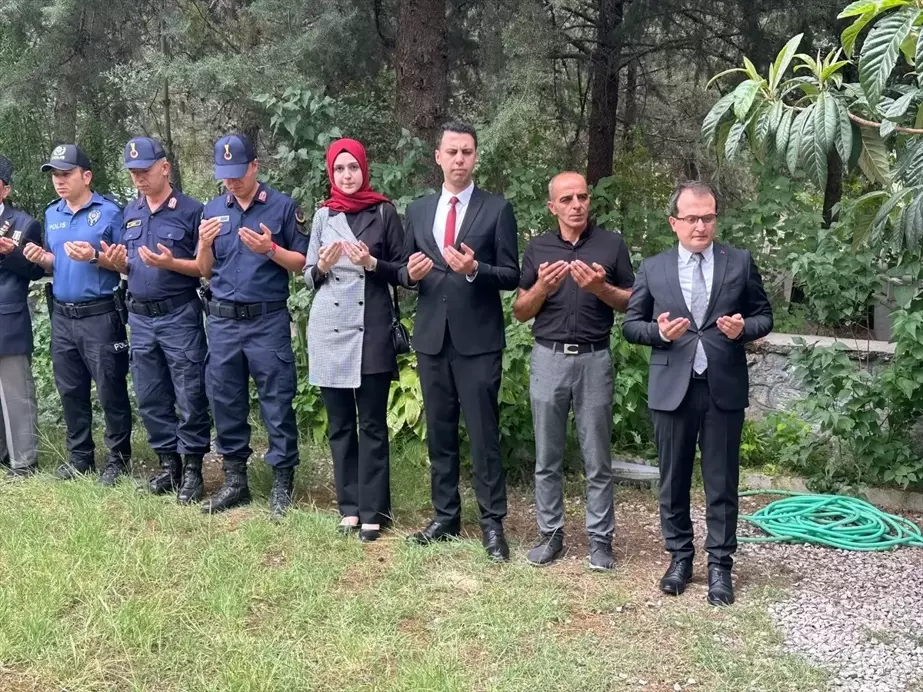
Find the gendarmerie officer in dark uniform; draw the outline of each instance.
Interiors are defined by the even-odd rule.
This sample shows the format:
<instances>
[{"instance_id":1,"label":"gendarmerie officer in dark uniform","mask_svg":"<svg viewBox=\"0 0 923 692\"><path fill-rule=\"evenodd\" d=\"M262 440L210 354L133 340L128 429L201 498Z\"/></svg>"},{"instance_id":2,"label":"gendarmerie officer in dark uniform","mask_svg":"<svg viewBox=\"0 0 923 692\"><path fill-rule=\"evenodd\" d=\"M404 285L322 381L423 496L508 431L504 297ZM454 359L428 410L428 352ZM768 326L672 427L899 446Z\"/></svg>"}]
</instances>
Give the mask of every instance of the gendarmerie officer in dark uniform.
<instances>
[{"instance_id":1,"label":"gendarmerie officer in dark uniform","mask_svg":"<svg viewBox=\"0 0 923 692\"><path fill-rule=\"evenodd\" d=\"M155 138L139 137L127 142L123 162L140 194L124 210L123 244L108 246L106 254L128 277L127 311L130 330L131 373L140 413L152 449L159 455L161 471L149 480L149 490L157 495L178 490L178 500L182 505L201 499L203 493L202 460L210 448L210 422L205 387L205 362L207 351L201 304L197 293L201 274L194 258L203 204L171 188L170 167L164 148Z\"/></svg>"},{"instance_id":2,"label":"gendarmerie officer in dark uniform","mask_svg":"<svg viewBox=\"0 0 923 692\"><path fill-rule=\"evenodd\" d=\"M27 214L12 207L8 199L11 189L13 166L9 159L0 155L0 326L0 438L0 464L7 466L6 479L29 475L37 471L37 404L31 366L33 343L31 318L27 302L29 283L44 276L44 269L24 258L21 248L29 242L41 246L41 225Z\"/></svg>"},{"instance_id":3,"label":"gendarmerie officer in dark uniform","mask_svg":"<svg viewBox=\"0 0 923 692\"><path fill-rule=\"evenodd\" d=\"M95 470L95 446L92 434L91 384L95 384L106 422L105 442L110 451L99 482L110 487L130 468L132 418L127 383L129 353L125 326L117 310L115 295L120 283L118 268L101 254L103 241L110 244L121 242L122 208L115 202L91 190L91 162L84 152L74 144L56 146L42 171L51 172L54 186L60 200L49 204L45 212L45 250L31 242L24 247L25 256L53 274L52 323L52 360L56 385L60 394L66 423L69 459L57 472L63 480Z\"/></svg>"},{"instance_id":4,"label":"gendarmerie officer in dark uniform","mask_svg":"<svg viewBox=\"0 0 923 692\"><path fill-rule=\"evenodd\" d=\"M249 416L249 381L252 376L258 391L261 415L268 433L269 448L265 460L273 467L274 479L270 497L271 517L281 517L291 504L295 469L299 461L297 425L292 404L297 385L287 299L289 295L289 272L302 272L309 240L304 217L293 199L257 181L258 163L254 149L246 136L234 134L220 138L215 146L215 178L224 182L226 193L207 202L200 230L197 263L204 277L210 279L210 297L207 305L209 349L207 369L208 386L215 423L217 452L223 455L225 478L222 488L203 506L203 512L218 512L250 501L246 462L251 454Z\"/></svg>"}]
</instances>

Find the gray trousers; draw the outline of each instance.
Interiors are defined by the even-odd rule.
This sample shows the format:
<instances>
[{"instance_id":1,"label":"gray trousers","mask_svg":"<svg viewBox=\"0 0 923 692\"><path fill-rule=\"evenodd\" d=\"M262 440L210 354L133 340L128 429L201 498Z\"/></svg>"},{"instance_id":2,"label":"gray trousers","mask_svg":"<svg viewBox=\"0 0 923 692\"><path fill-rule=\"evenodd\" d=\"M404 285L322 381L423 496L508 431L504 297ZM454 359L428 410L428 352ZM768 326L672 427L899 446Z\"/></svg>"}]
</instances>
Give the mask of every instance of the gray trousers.
<instances>
[{"instance_id":1,"label":"gray trousers","mask_svg":"<svg viewBox=\"0 0 923 692\"><path fill-rule=\"evenodd\" d=\"M31 367L31 358L27 355L0 356L0 459L8 458L12 468L23 468L36 464L38 453L37 407L35 390Z\"/></svg>"},{"instance_id":2,"label":"gray trousers","mask_svg":"<svg viewBox=\"0 0 923 692\"><path fill-rule=\"evenodd\" d=\"M611 455L613 380L611 356L607 349L580 355L566 355L536 343L531 356L530 391L536 446L535 497L539 530L545 536L564 529L563 462L568 414L573 403L577 434L584 461L587 487L586 502L586 526L589 537L610 541L614 532L613 477Z\"/></svg>"}]
</instances>

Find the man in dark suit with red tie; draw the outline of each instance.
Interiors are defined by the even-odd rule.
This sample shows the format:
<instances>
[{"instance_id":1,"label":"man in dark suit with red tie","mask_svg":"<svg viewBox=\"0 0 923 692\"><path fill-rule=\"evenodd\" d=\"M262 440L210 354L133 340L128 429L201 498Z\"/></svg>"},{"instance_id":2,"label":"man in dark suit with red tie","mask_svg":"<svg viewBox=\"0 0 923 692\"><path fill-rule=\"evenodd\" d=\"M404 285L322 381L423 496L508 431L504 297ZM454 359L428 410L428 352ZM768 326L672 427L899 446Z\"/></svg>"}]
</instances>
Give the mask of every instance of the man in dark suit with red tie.
<instances>
[{"instance_id":1,"label":"man in dark suit with red tie","mask_svg":"<svg viewBox=\"0 0 923 692\"><path fill-rule=\"evenodd\" d=\"M507 509L505 480L500 455L498 416L505 329L500 290L516 290L519 280L517 228L511 204L474 186L472 177L477 158L477 134L470 125L452 121L442 127L435 157L445 176L442 191L413 202L407 209L404 254L405 266L401 271L401 283L420 292L413 337L423 394L428 433L434 518L426 528L410 537L411 542L426 544L459 536L461 525L461 505L459 491L459 413L463 412L471 447L475 492L480 509L483 544L490 558L505 562L510 556L502 525Z\"/></svg>"},{"instance_id":2,"label":"man in dark suit with red tie","mask_svg":"<svg viewBox=\"0 0 923 692\"><path fill-rule=\"evenodd\" d=\"M717 200L711 187L701 181L679 184L671 198L669 222L678 239L678 246L641 263L622 327L627 341L652 347L648 396L654 423L660 466L660 518L667 549L673 560L659 585L665 593L680 595L692 577L693 531L690 515L690 486L697 443L701 450L702 471L706 500L708 571L708 601L714 605L728 605L734 601L731 571L737 540L739 453L745 409L748 405L749 387L745 344L768 334L773 326L772 310L750 252L716 242Z\"/></svg>"}]
</instances>

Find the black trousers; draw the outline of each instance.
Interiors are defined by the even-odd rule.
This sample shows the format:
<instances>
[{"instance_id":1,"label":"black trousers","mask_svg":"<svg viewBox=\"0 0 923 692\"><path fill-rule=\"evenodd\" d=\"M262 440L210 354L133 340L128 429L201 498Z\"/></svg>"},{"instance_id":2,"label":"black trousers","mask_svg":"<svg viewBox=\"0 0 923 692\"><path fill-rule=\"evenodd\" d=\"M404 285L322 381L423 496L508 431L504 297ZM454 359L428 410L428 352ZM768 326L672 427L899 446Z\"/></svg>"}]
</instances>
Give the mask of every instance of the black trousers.
<instances>
[{"instance_id":1,"label":"black trousers","mask_svg":"<svg viewBox=\"0 0 923 692\"><path fill-rule=\"evenodd\" d=\"M341 516L358 516L362 524L390 524L389 443L387 421L387 408L392 374L388 373L362 375L359 389L333 388L321 388L322 395L327 413L329 442L334 464L334 473L338 505Z\"/></svg>"},{"instance_id":2,"label":"black trousers","mask_svg":"<svg viewBox=\"0 0 923 692\"><path fill-rule=\"evenodd\" d=\"M709 564L731 569L737 544L739 457L744 411L723 411L716 406L710 394L707 380L693 378L683 402L674 412L652 411L660 466L660 492L659 497L661 525L666 547L674 558L690 558L694 557L693 530L690 514L690 488L697 443L701 450L702 471L706 500L707 537L705 543Z\"/></svg>"},{"instance_id":3,"label":"black trousers","mask_svg":"<svg viewBox=\"0 0 923 692\"><path fill-rule=\"evenodd\" d=\"M461 411L469 434L472 455L474 488L480 510L482 528L498 527L507 514L507 501L505 476L500 454L499 433L499 394L502 370L502 352L498 351L474 356L465 356L456 352L447 328L443 348L438 355L417 354L418 370L422 389L428 433L428 449L431 466L431 489L436 521L458 526L461 520L461 501L459 491L460 464L458 427Z\"/></svg>"},{"instance_id":4,"label":"black trousers","mask_svg":"<svg viewBox=\"0 0 923 692\"><path fill-rule=\"evenodd\" d=\"M51 318L52 329L51 352L55 382L61 398L67 433L66 447L72 464L85 466L94 464L95 448L92 432L91 384L95 383L98 397L105 416L105 443L109 449L109 457L120 457L127 463L131 455L132 414L127 385L127 377L129 366L129 351L125 328L116 311L77 319L54 313Z\"/></svg>"}]
</instances>

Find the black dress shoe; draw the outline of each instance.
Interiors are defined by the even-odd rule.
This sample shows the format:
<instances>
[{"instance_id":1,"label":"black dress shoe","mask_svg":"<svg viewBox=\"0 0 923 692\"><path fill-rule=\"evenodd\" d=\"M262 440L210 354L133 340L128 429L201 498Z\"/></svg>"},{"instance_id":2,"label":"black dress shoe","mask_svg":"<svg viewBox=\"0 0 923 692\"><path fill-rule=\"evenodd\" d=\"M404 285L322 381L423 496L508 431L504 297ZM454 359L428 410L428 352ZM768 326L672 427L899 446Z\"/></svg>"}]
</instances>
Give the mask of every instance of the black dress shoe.
<instances>
[{"instance_id":1,"label":"black dress shoe","mask_svg":"<svg viewBox=\"0 0 923 692\"><path fill-rule=\"evenodd\" d=\"M363 529L365 528L359 530L359 540L364 543L369 542L373 542L377 540L381 535L381 529Z\"/></svg>"},{"instance_id":2,"label":"black dress shoe","mask_svg":"<svg viewBox=\"0 0 923 692\"><path fill-rule=\"evenodd\" d=\"M95 464L71 463L65 463L56 470L55 476L61 480L72 480L80 477L84 475L94 474L96 470Z\"/></svg>"},{"instance_id":3,"label":"black dress shoe","mask_svg":"<svg viewBox=\"0 0 923 692\"><path fill-rule=\"evenodd\" d=\"M708 573L708 590L707 599L710 604L716 606L727 606L733 604L735 599L730 569L713 566L709 566Z\"/></svg>"},{"instance_id":4,"label":"black dress shoe","mask_svg":"<svg viewBox=\"0 0 923 692\"><path fill-rule=\"evenodd\" d=\"M591 569L602 571L612 570L614 566L614 560L612 552L612 546L610 541L597 539L591 539L589 549L589 565Z\"/></svg>"},{"instance_id":5,"label":"black dress shoe","mask_svg":"<svg viewBox=\"0 0 923 692\"><path fill-rule=\"evenodd\" d=\"M429 523L424 529L409 536L407 541L421 545L426 545L434 542L450 540L459 537L460 533L459 525L445 524L435 520Z\"/></svg>"},{"instance_id":6,"label":"black dress shoe","mask_svg":"<svg viewBox=\"0 0 923 692\"><path fill-rule=\"evenodd\" d=\"M505 562L509 561L510 554L508 545L502 527L483 529L482 543L488 555L492 560L500 562Z\"/></svg>"},{"instance_id":7,"label":"black dress shoe","mask_svg":"<svg viewBox=\"0 0 923 692\"><path fill-rule=\"evenodd\" d=\"M544 566L549 565L561 557L565 551L563 531L559 530L547 535L543 535L542 540L528 552L526 560L530 564L536 566Z\"/></svg>"},{"instance_id":8,"label":"black dress shoe","mask_svg":"<svg viewBox=\"0 0 923 692\"><path fill-rule=\"evenodd\" d=\"M671 562L660 582L660 587L663 593L677 596L683 593L688 583L692 577L692 560L688 558L674 559Z\"/></svg>"}]
</instances>

